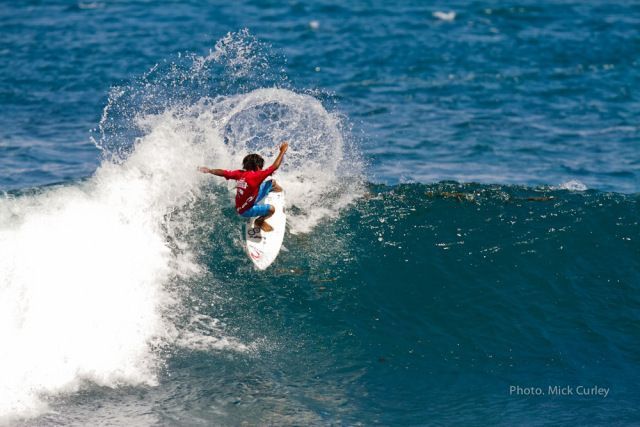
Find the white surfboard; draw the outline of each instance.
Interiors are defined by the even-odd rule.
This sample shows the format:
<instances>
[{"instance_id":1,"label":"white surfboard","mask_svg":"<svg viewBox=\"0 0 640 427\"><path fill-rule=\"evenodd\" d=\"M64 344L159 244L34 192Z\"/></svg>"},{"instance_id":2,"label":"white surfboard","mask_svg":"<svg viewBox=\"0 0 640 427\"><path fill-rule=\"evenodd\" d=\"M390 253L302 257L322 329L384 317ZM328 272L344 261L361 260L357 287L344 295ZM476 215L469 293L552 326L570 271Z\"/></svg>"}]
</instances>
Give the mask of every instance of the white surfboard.
<instances>
[{"instance_id":1,"label":"white surfboard","mask_svg":"<svg viewBox=\"0 0 640 427\"><path fill-rule=\"evenodd\" d=\"M284 236L286 223L285 204L284 192L276 192L272 191L257 204L272 204L275 208L275 212L271 217L267 219L267 223L273 227L273 231L269 232L264 232L258 227L253 226L256 218L252 218L247 224L245 233L247 252L256 267L260 270L265 270L277 257L281 248Z\"/></svg>"}]
</instances>

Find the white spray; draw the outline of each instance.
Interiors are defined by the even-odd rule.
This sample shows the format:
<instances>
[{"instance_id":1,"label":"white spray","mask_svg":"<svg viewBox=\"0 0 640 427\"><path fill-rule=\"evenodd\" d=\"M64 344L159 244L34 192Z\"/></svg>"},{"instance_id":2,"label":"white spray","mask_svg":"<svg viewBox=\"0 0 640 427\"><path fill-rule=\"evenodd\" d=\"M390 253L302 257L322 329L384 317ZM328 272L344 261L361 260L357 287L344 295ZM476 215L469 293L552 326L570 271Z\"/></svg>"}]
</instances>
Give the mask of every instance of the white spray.
<instances>
[{"instance_id":1,"label":"white spray","mask_svg":"<svg viewBox=\"0 0 640 427\"><path fill-rule=\"evenodd\" d=\"M291 147L276 177L286 190L289 207L295 207L288 218L291 232L308 232L323 218L336 216L339 210L360 195L360 164L348 155L338 116L328 113L316 98L275 87L225 97L203 97L192 105L169 108L158 114L137 114L134 123L141 134L127 158L118 163L104 162L93 176L80 183L42 190L35 194L0 197L0 423L18 416L33 416L46 409L47 396L76 391L87 382L112 387L123 385L156 385L163 360L156 349L172 345L202 348L244 350L248 347L225 336L213 342L193 331L182 332L167 313L179 311L180 299L171 285L177 277L188 280L198 275L203 267L198 264L196 242L181 240L182 231L194 226L188 211L200 197L214 197L205 190L214 178L196 171L199 165L227 168L240 167L242 157L252 151L261 153L267 162L274 157L276 144L288 139ZM210 229L219 221L241 221L235 218L211 218ZM231 197L213 202L231 203ZM228 185L220 178L215 184ZM182 215L172 215L178 209Z\"/></svg>"}]
</instances>

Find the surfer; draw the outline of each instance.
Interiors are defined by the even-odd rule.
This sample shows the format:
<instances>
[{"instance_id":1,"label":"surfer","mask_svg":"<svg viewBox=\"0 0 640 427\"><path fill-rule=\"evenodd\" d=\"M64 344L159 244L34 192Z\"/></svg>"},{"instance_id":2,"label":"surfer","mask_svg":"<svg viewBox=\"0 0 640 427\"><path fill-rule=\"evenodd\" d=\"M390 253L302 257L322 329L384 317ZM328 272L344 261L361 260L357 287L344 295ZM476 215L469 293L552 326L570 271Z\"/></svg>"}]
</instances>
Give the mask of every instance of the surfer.
<instances>
[{"instance_id":1,"label":"surfer","mask_svg":"<svg viewBox=\"0 0 640 427\"><path fill-rule=\"evenodd\" d=\"M208 173L237 181L235 203L238 214L246 218L257 217L254 224L263 231L268 232L274 229L265 221L274 214L275 210L274 206L269 204L255 205L271 191L281 192L282 188L273 179L266 180L272 173L280 167L284 155L288 148L288 142L283 142L279 148L279 153L273 164L266 169L262 169L264 165L264 159L258 154L249 154L243 158L243 169L237 170L210 169L202 166L198 170L203 173Z\"/></svg>"}]
</instances>

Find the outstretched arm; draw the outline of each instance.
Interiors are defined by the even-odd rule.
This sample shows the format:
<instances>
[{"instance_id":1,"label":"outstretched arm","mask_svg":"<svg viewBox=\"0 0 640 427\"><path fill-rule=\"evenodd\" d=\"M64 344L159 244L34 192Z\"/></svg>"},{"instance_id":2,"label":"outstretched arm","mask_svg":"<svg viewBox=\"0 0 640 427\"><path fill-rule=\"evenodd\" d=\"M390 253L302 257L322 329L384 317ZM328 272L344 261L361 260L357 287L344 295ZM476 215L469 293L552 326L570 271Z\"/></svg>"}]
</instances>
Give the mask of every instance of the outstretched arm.
<instances>
[{"instance_id":1,"label":"outstretched arm","mask_svg":"<svg viewBox=\"0 0 640 427\"><path fill-rule=\"evenodd\" d=\"M212 174L218 176L224 176L224 171L221 169L212 169L205 167L199 167L198 170L203 173L207 173Z\"/></svg>"},{"instance_id":2,"label":"outstretched arm","mask_svg":"<svg viewBox=\"0 0 640 427\"><path fill-rule=\"evenodd\" d=\"M288 144L287 142L283 142L280 147L279 149L280 151L276 159L272 165L271 167L274 169L278 169L280 166L285 153L286 152L288 148Z\"/></svg>"}]
</instances>

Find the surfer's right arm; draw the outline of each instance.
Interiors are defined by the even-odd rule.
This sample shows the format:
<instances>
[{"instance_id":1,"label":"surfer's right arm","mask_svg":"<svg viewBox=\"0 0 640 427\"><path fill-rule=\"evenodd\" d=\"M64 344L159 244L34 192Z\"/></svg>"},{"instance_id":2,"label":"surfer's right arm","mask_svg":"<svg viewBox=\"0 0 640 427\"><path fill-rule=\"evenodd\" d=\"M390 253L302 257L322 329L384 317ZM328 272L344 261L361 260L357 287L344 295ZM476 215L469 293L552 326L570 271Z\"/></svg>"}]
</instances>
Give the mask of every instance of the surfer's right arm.
<instances>
[{"instance_id":1,"label":"surfer's right arm","mask_svg":"<svg viewBox=\"0 0 640 427\"><path fill-rule=\"evenodd\" d=\"M199 167L198 170L203 173L207 173L212 174L218 176L224 176L224 170L222 169L212 169L205 167Z\"/></svg>"}]
</instances>

